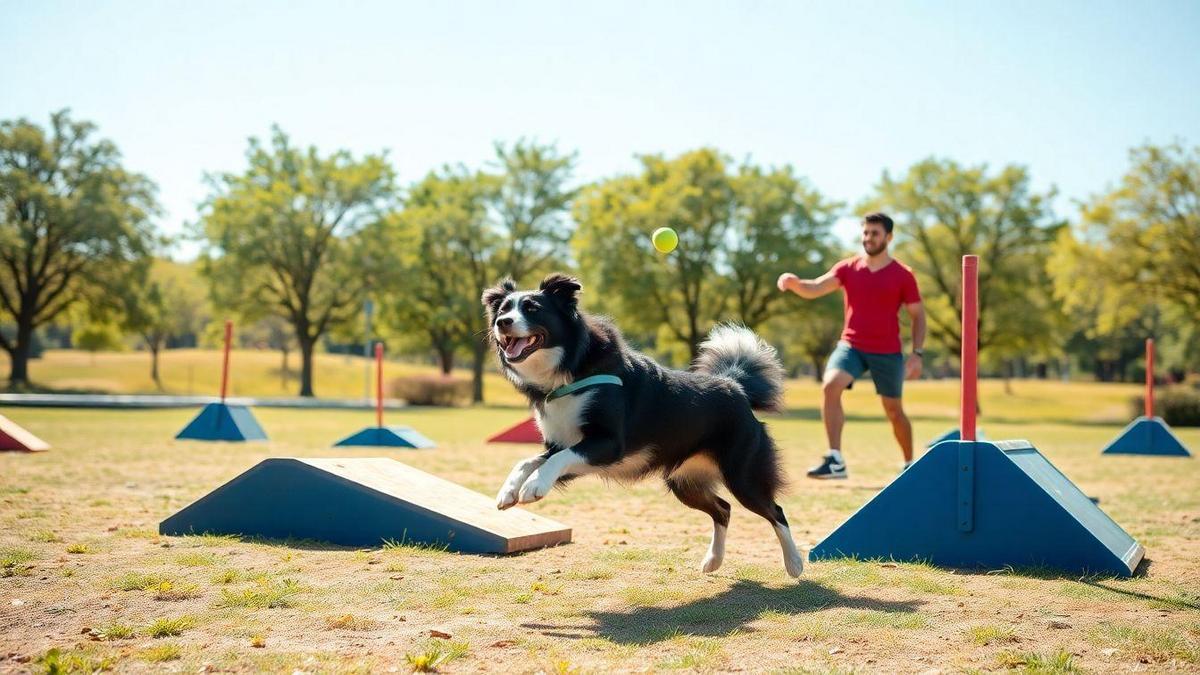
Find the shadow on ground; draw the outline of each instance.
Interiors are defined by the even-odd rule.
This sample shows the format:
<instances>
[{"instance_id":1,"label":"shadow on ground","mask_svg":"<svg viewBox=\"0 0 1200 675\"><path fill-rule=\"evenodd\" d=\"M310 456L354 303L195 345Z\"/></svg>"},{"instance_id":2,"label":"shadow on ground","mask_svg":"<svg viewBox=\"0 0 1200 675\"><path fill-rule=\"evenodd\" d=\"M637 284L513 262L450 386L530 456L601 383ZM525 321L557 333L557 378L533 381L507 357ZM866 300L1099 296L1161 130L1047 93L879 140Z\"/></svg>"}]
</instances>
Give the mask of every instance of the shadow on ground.
<instances>
[{"instance_id":1,"label":"shadow on ground","mask_svg":"<svg viewBox=\"0 0 1200 675\"><path fill-rule=\"evenodd\" d=\"M592 611L587 614L594 622L589 625L563 625L527 623L522 627L538 630L550 637L582 639L600 637L625 645L643 645L669 639L677 632L700 636L725 636L735 630L747 630L746 625L756 620L765 611L770 610L784 614L797 615L836 608L848 608L891 613L907 613L915 611L922 601L887 601L866 597L845 595L820 583L804 580L793 586L768 587L758 582L739 580L722 593L673 607L636 607L627 611Z\"/></svg>"}]
</instances>

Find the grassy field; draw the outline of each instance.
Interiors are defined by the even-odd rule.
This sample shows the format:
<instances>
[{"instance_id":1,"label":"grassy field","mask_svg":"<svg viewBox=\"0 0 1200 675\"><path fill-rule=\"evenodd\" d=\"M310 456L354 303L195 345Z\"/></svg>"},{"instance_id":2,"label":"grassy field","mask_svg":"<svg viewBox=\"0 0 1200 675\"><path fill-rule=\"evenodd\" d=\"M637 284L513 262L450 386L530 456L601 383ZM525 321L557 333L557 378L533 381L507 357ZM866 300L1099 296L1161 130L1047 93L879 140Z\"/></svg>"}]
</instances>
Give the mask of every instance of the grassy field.
<instances>
[{"instance_id":1,"label":"grassy field","mask_svg":"<svg viewBox=\"0 0 1200 675\"><path fill-rule=\"evenodd\" d=\"M954 571L918 564L854 561L811 563L798 583L784 575L775 538L765 523L735 506L725 566L710 576L696 570L711 531L707 518L680 505L654 481L628 487L584 479L529 508L574 527L573 544L511 557L471 556L403 546L360 550L210 536L158 537L157 522L267 456L389 456L491 495L528 446L486 446L480 439L526 414L497 382L488 391L497 404L469 409L408 409L391 415L390 422L411 424L440 443L431 451L330 449L330 442L370 422L365 412L258 410L270 443L198 444L170 440L194 412L13 409L3 411L55 446L45 454L0 456L0 671L113 668L124 671L400 671L432 667L445 671L604 672L640 670L823 672L950 672L1018 669L1037 672L1200 671L1200 461L1099 456L1098 449L1120 430L1136 387L1017 381L1010 396L998 382L984 382L982 425L991 438L1028 438L1146 547L1149 563L1135 579L1080 578L1028 570ZM852 477L836 484L804 481L801 473L824 449L814 384L795 381L789 390L789 413L768 418L795 484L783 502L802 549L810 547L886 484L898 469L899 456L868 385L849 393L846 442ZM957 392L954 382L919 382L906 391L918 437L928 439L952 425ZM55 354L32 370L39 383L62 383L54 368L92 382L121 380ZM331 373L319 394L358 396L362 371L351 361L338 391ZM1200 428L1178 431L1193 449L1200 448ZM343 357L324 357L322 367L335 372ZM254 362L239 352L241 368Z\"/></svg>"}]
</instances>

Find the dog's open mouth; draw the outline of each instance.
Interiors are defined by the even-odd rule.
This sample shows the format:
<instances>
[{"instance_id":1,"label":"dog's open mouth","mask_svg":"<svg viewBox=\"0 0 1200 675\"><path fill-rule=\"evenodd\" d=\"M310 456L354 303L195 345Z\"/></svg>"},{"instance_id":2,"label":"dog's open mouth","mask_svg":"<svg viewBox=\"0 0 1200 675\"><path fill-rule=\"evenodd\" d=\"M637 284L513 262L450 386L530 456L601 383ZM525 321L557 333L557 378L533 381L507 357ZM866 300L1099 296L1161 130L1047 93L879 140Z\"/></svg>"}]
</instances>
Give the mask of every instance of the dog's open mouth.
<instances>
[{"instance_id":1,"label":"dog's open mouth","mask_svg":"<svg viewBox=\"0 0 1200 675\"><path fill-rule=\"evenodd\" d=\"M501 336L500 345L509 363L522 361L544 344L544 337L537 333L525 336Z\"/></svg>"}]
</instances>

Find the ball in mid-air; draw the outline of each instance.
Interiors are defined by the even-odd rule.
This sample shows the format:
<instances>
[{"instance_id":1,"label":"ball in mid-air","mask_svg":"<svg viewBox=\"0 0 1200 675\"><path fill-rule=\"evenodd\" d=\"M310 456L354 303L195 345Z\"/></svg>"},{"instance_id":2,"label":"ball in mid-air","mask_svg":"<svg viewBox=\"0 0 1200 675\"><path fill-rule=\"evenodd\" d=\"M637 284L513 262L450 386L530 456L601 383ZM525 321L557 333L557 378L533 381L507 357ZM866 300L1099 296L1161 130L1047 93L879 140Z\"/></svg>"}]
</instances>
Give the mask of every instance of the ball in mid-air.
<instances>
[{"instance_id":1,"label":"ball in mid-air","mask_svg":"<svg viewBox=\"0 0 1200 675\"><path fill-rule=\"evenodd\" d=\"M675 249L678 244L678 235L672 228L666 227L660 227L653 232L651 237L653 245L659 252L668 253Z\"/></svg>"}]
</instances>

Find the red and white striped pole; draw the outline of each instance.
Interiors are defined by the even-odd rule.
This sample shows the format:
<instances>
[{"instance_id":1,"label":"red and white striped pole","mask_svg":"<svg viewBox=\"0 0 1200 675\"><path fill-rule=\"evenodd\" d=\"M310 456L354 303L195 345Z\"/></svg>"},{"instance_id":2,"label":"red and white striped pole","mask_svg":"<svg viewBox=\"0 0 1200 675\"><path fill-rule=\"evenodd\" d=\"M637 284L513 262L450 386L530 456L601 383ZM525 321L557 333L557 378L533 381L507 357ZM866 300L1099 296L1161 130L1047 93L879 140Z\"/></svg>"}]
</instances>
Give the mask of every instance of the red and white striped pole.
<instances>
[{"instance_id":1,"label":"red and white striped pole","mask_svg":"<svg viewBox=\"0 0 1200 675\"><path fill-rule=\"evenodd\" d=\"M229 367L229 363L233 325L231 320L226 319L224 327L224 348L223 363L220 394L221 402L224 403L227 395Z\"/></svg>"},{"instance_id":2,"label":"red and white striped pole","mask_svg":"<svg viewBox=\"0 0 1200 675\"><path fill-rule=\"evenodd\" d=\"M383 346L381 342L377 342L375 346L376 374L376 407L377 427L382 428L383 414Z\"/></svg>"},{"instance_id":3,"label":"red and white striped pole","mask_svg":"<svg viewBox=\"0 0 1200 675\"><path fill-rule=\"evenodd\" d=\"M978 255L965 255L962 259L962 302L960 404L960 438L965 441L976 441L976 433L978 346Z\"/></svg>"},{"instance_id":4,"label":"red and white striped pole","mask_svg":"<svg viewBox=\"0 0 1200 675\"><path fill-rule=\"evenodd\" d=\"M1152 420L1154 416L1154 339L1148 338L1145 343L1146 355L1146 370L1145 417Z\"/></svg>"}]
</instances>

